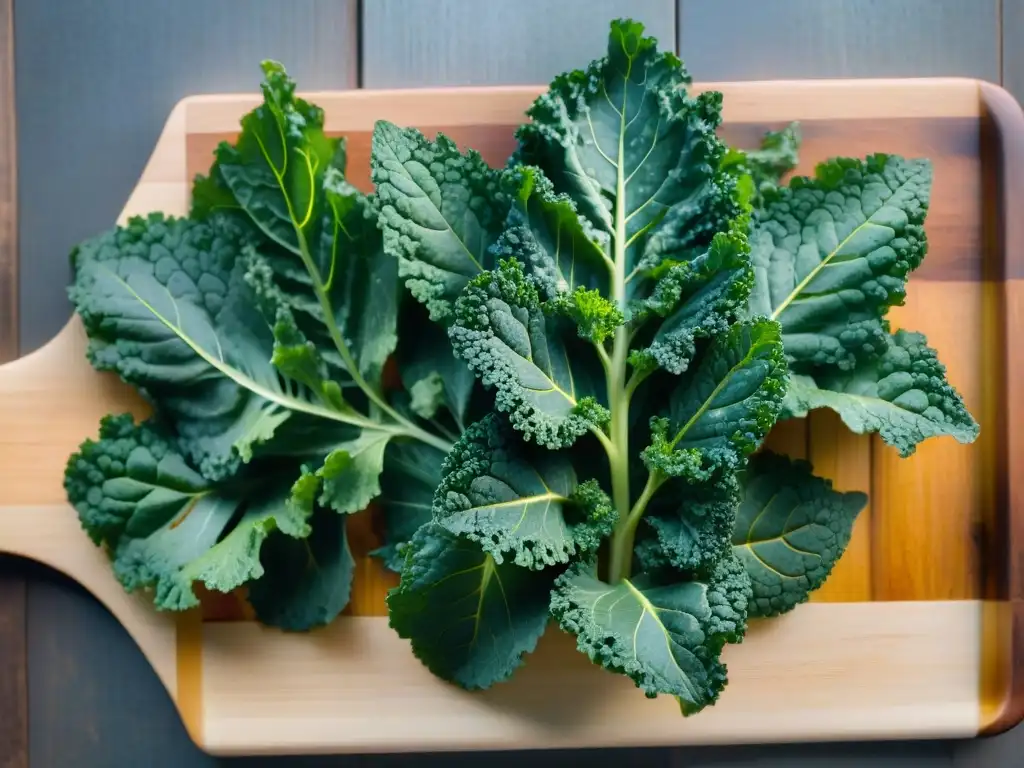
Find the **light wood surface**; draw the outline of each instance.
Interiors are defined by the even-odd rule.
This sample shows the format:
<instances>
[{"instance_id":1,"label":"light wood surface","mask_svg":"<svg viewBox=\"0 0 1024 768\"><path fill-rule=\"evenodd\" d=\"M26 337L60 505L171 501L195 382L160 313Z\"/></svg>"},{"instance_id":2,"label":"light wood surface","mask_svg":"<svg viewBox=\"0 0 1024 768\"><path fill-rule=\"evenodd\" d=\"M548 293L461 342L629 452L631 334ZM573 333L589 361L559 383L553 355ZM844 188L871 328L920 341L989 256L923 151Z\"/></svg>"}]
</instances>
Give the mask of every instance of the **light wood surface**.
<instances>
[{"instance_id":1,"label":"light wood surface","mask_svg":"<svg viewBox=\"0 0 1024 768\"><path fill-rule=\"evenodd\" d=\"M682 720L671 697L647 701L628 680L602 672L574 650L572 640L552 627L514 679L485 693L471 694L439 681L420 664L382 618L346 617L311 635L288 635L248 622L203 623L156 613L145 600L124 594L98 550L86 544L74 513L67 506L0 507L0 539L9 550L52 566L87 586L130 632L176 702L192 739L214 754L313 753L686 744L974 736L982 725L979 705L982 604L976 601L809 604L778 620L754 622L744 642L725 651L731 682L720 702L694 719Z\"/></svg>"},{"instance_id":2,"label":"light wood surface","mask_svg":"<svg viewBox=\"0 0 1024 768\"><path fill-rule=\"evenodd\" d=\"M931 156L937 165L929 225L932 250L896 321L927 333L982 424L982 442L967 448L945 438L928 443L913 460L897 462L893 450L863 439L839 437L827 421L811 420L772 437L820 463L838 485L870 491L873 505L855 540L851 564L820 597L833 601L880 600L884 602L818 602L754 629L742 645L728 649L731 683L718 706L684 723L669 699L647 703L629 682L594 669L554 631L513 681L484 694L465 694L430 676L379 616L387 580L363 561L354 614L313 635L284 635L245 621L199 622L197 613L179 619L156 613L144 600L125 595L63 501L61 476L67 456L110 410L145 411L144 405L113 378L93 373L84 359L81 328L75 319L44 348L0 370L0 547L61 569L98 596L135 638L174 699L194 740L215 753L359 751L726 742L974 735L983 727L981 679L987 637L973 528L984 515L995 472L978 458L994 451L985 428L999 413L984 380L985 345L963 343L981 338L991 304L982 272L983 169L977 140L981 110L977 82L956 80L714 84L725 93L728 137L751 144L763 129L793 118L806 121L803 169L837 150L854 155L879 150ZM326 109L329 130L349 135L353 181L366 187L369 130L377 117L446 130L501 163L511 146L510 131L538 87L306 94ZM121 218L155 209L184 214L191 175L206 164L215 141L233 135L240 114L254 104L253 95L192 97L177 105Z\"/></svg>"},{"instance_id":3,"label":"light wood surface","mask_svg":"<svg viewBox=\"0 0 1024 768\"><path fill-rule=\"evenodd\" d=\"M973 736L980 726L978 704L979 604L972 601L809 605L780 619L752 625L744 644L726 649L731 683L718 703L694 718L682 719L671 696L647 701L628 679L600 671L575 650L573 640L552 628L513 679L479 695L438 683L381 619L360 618L341 621L302 644L249 623L204 625L204 744L218 753L252 752L257 734L268 750L341 752L647 745L950 737ZM251 671L273 670L273 685Z\"/></svg>"}]
</instances>

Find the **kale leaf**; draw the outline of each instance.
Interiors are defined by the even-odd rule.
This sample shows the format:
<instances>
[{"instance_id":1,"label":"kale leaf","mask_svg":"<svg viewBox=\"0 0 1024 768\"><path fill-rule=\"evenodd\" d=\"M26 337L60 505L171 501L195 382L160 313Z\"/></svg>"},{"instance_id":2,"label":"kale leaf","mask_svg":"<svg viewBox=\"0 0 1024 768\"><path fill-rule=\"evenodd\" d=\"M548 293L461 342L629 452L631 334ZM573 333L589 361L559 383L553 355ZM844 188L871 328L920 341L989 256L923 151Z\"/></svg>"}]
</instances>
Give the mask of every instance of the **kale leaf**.
<instances>
[{"instance_id":1,"label":"kale leaf","mask_svg":"<svg viewBox=\"0 0 1024 768\"><path fill-rule=\"evenodd\" d=\"M118 576L127 589L152 588L159 608L184 609L196 605L193 581L224 592L253 581L248 596L262 622L300 630L331 621L347 604L353 571L343 516L361 511L382 495L381 477L399 474L418 450L438 467L451 445L451 424L464 420L472 381L446 349L447 363L437 372L446 396L413 387L413 401L384 387L387 359L418 345L413 334L397 343L402 304L397 261L384 251L375 204L345 181L345 141L325 135L322 110L296 96L294 83L276 62L264 62L263 101L243 117L238 141L220 143L208 175L197 177L188 217L152 213L83 242L73 251L74 282L68 291L88 335L88 358L98 370L114 371L148 398L155 423L137 426L124 418L101 425L100 441L87 441L67 465L67 492L89 534L109 550ZM392 493L383 502L393 512L404 500Z\"/></svg>"}]
</instances>

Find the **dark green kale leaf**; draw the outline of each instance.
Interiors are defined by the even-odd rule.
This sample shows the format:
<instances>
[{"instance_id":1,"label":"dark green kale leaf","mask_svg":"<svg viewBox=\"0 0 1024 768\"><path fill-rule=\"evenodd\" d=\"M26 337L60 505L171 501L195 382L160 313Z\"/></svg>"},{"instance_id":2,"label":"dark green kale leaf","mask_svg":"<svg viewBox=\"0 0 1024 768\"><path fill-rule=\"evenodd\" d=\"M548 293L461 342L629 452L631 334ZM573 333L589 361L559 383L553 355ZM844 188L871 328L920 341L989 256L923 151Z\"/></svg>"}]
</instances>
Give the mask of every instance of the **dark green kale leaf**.
<instances>
[{"instance_id":1,"label":"dark green kale leaf","mask_svg":"<svg viewBox=\"0 0 1024 768\"><path fill-rule=\"evenodd\" d=\"M811 592L823 584L848 544L856 518L867 502L867 495L859 492L841 493L833 490L830 481L813 475L810 463L763 451L753 458L742 475L743 497L737 513L732 540L733 551L750 577L753 593L750 609L750 616L773 616L787 611L807 600Z\"/></svg>"},{"instance_id":2,"label":"dark green kale leaf","mask_svg":"<svg viewBox=\"0 0 1024 768\"><path fill-rule=\"evenodd\" d=\"M856 434L878 433L887 444L897 449L903 457L911 456L919 443L928 438L947 435L962 443L974 442L979 433L979 425L968 411L962 398L946 379L944 367L921 334L900 330L888 337L885 351L879 358L861 363L851 371L822 368L811 375L795 375L783 405L788 416L803 417L814 408L829 408L837 412L846 426Z\"/></svg>"},{"instance_id":3,"label":"dark green kale leaf","mask_svg":"<svg viewBox=\"0 0 1024 768\"><path fill-rule=\"evenodd\" d=\"M786 354L796 374L785 405L788 415L803 416L811 409L825 407L837 411L849 428L860 434L875 432L907 457L923 439L947 434L964 443L973 442L979 430L958 392L947 382L944 368L921 334L906 332L891 333L886 315L890 307L904 303L908 275L919 266L927 251L924 223L928 208L932 175L931 162L878 154L863 160L836 158L818 166L814 178L796 177L788 186L766 195L764 206L756 212L751 244L756 279L748 311L773 317L781 324Z\"/></svg>"},{"instance_id":4,"label":"dark green kale leaf","mask_svg":"<svg viewBox=\"0 0 1024 768\"><path fill-rule=\"evenodd\" d=\"M385 121L379 121L375 126L372 143L371 166L380 212L379 224L383 232L385 249L397 259L401 276L410 292L428 308L432 319L443 322L450 320L456 298L470 280L494 264L489 250L499 235L508 209L508 202L501 190L500 172L490 168L474 149L462 154L452 140L441 134L432 142L414 128L403 129Z\"/></svg>"},{"instance_id":5,"label":"dark green kale leaf","mask_svg":"<svg viewBox=\"0 0 1024 768\"><path fill-rule=\"evenodd\" d=\"M101 422L99 440L87 440L68 462L64 482L70 503L77 509L83 527L95 543L104 545L113 560L114 573L127 590L151 589L155 606L162 610L183 610L200 605L193 586L198 581L211 590L227 592L264 575L260 554L269 537L298 540L310 534L309 511L291 499L292 476L273 465L217 484L202 477L176 448L174 437L165 426L150 422L136 425L129 414L107 417Z\"/></svg>"},{"instance_id":6,"label":"dark green kale leaf","mask_svg":"<svg viewBox=\"0 0 1024 768\"><path fill-rule=\"evenodd\" d=\"M374 204L345 180L345 144L324 133L322 109L295 96L295 85L278 63L264 62L263 101L243 117L238 141L220 143L208 175L197 177L188 218L151 213L83 243L73 251L74 281L69 292L89 338L88 355L95 368L116 372L148 398L160 423L160 449L180 465L169 482L194 484L194 506L176 522L167 511L170 490L157 484L151 495L120 496L136 467L108 459L151 432L116 437L107 430L97 443L87 443L67 466L68 494L93 537L107 544L125 587L154 587L160 607L186 608L194 604L193 580L224 591L247 582L260 619L292 630L329 622L347 604L352 567L341 516L364 509L379 496L387 458L423 448L443 457L452 444L448 428L437 421L437 408L451 408L449 422L465 417L469 374L448 376L457 366L449 350L437 374L454 399L441 403L428 381L412 389L412 402L385 389L385 363L396 350L400 289L397 259L385 253ZM121 526L120 520L157 519L154 529ZM418 343L407 331L406 349ZM278 528L293 538L270 536Z\"/></svg>"},{"instance_id":7,"label":"dark green kale leaf","mask_svg":"<svg viewBox=\"0 0 1024 768\"><path fill-rule=\"evenodd\" d=\"M507 560L499 563L476 543L451 533L434 522L419 528L406 548L401 583L388 594L390 624L402 638L411 640L413 653L437 676L468 689L486 688L511 676L521 664L523 655L532 652L550 620L548 608L552 586L561 568L538 570L522 568Z\"/></svg>"},{"instance_id":8,"label":"dark green kale leaf","mask_svg":"<svg viewBox=\"0 0 1024 768\"><path fill-rule=\"evenodd\" d=\"M751 243L756 284L750 298L750 314L771 317L781 323L787 357L796 365L827 365L850 371L859 360L870 359L884 351L888 329L884 316L890 306L903 303L907 276L918 267L927 250L924 226L932 178L931 164L925 160L906 160L897 156L874 155L864 160L837 158L818 165L814 178L798 177L766 199L765 206L757 212Z\"/></svg>"},{"instance_id":9,"label":"dark green kale leaf","mask_svg":"<svg viewBox=\"0 0 1024 768\"><path fill-rule=\"evenodd\" d=\"M522 567L536 569L567 563L577 556L594 552L615 524L615 513L608 498L592 479L581 483L566 451L547 450L530 445L521 440L503 419L492 414L468 428L444 461L442 478L434 497L433 520L447 531L475 542L500 566L507 559Z\"/></svg>"},{"instance_id":10,"label":"dark green kale leaf","mask_svg":"<svg viewBox=\"0 0 1024 768\"><path fill-rule=\"evenodd\" d=\"M631 678L651 699L660 693L676 696L684 715L691 715L716 702L728 679L720 654L726 643L740 643L746 629L747 604L751 595L749 579L738 561L729 556L721 560L707 581L691 581L637 574L612 585L595 578L586 568L572 569L557 580L550 610L563 629L577 636L578 648L595 663Z\"/></svg>"},{"instance_id":11,"label":"dark green kale leaf","mask_svg":"<svg viewBox=\"0 0 1024 768\"><path fill-rule=\"evenodd\" d=\"M527 439L551 448L566 447L589 430L598 428L608 420L608 412L599 400L601 372L591 350L586 349L569 322L542 303L536 285L525 276L520 263L510 259L503 262L497 271L484 273L470 282L456 304L455 322L449 333L453 348L486 387L496 389L495 403L498 410L508 414L512 424Z\"/></svg>"},{"instance_id":12,"label":"dark green kale leaf","mask_svg":"<svg viewBox=\"0 0 1024 768\"><path fill-rule=\"evenodd\" d=\"M354 562L348 543L346 531L346 518L322 507L316 507L310 519L312 531L308 538L270 537L260 554L265 576L249 584L248 598L260 622L286 630L302 631L330 623L349 603L354 572Z\"/></svg>"}]
</instances>

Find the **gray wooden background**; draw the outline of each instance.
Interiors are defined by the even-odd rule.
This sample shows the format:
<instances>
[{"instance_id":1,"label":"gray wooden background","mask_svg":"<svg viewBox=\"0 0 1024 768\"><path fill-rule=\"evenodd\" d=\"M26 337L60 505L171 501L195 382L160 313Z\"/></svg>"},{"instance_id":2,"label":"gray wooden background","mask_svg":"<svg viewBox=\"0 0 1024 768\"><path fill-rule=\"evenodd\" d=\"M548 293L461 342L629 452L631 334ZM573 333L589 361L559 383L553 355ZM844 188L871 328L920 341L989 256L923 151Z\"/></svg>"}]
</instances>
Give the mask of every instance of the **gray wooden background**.
<instances>
[{"instance_id":1,"label":"gray wooden background","mask_svg":"<svg viewBox=\"0 0 1024 768\"><path fill-rule=\"evenodd\" d=\"M362 0L78 0L16 0L15 11L20 247L20 336L23 355L42 344L62 326L70 312L65 296L70 246L113 223L176 99L192 93L255 90L261 58L280 58L306 90L547 82L557 71L582 64L603 51L609 19L626 14L643 21L664 46L675 46L697 80L961 75L999 82L1024 99L1024 58L1015 44L1024 28L1024 0ZM30 761L33 768L109 766L186 768L218 764L192 746L159 682L124 631L91 597L69 582L36 566L0 562L0 572L14 567L30 576L28 612ZM580 764L655 766L1024 766L1024 729L1012 734L986 742L836 745L417 757L354 757L237 761L239 765L341 766Z\"/></svg>"}]
</instances>

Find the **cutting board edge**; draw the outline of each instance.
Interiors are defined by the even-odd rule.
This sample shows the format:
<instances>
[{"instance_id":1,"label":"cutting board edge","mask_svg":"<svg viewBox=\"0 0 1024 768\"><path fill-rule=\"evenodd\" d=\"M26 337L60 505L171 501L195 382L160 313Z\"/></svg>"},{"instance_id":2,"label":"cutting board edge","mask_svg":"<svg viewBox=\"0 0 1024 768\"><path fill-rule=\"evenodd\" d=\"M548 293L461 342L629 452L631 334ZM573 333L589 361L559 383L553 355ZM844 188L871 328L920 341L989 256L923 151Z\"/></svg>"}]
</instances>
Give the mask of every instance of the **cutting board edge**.
<instances>
[{"instance_id":1,"label":"cutting board edge","mask_svg":"<svg viewBox=\"0 0 1024 768\"><path fill-rule=\"evenodd\" d=\"M196 107L201 109L221 97L215 95L185 97L171 112L157 145L119 220L123 222L129 215L159 208L170 213L186 212L187 183L160 181L158 169L164 164L184 162L185 122ZM796 81L792 84L801 90L824 86L839 88L855 88L869 84L882 84L906 95L911 87L954 85L957 89L956 109L975 116L979 109L985 110L1004 135L1016 135L1013 168L1024 169L1019 145L1024 129L1019 106L1003 88L986 82L959 78L929 78L910 80L847 81ZM1021 584L1021 575L1015 571L1014 598L1008 602L1014 606L1014 632L1009 656L1012 670L1011 691L1001 708L982 723L978 730L983 733L995 733L1011 727L1024 718L1024 674L1021 670L1023 622L1024 612L1018 611L1020 596L1024 594ZM68 341L78 346L82 337L80 321L74 316L52 341L32 354L0 367L0 376L19 365L31 365L54 353L66 354ZM371 100L411 93L429 95L448 92L490 91L483 89L428 89L413 91L384 91L364 92ZM165 184L164 194L171 204L152 205L153 198L139 197L138 193L144 182L153 185ZM1017 188L1024 174L1007 174L1007 189L1001 190L1005 201L1022 199ZM1020 295L1008 295L1008 310L1016 311L1018 317L1024 317ZM743 88L766 83L733 83L699 85L696 87L726 89L732 86ZM540 86L513 86L504 89L521 97L524 91L540 91ZM176 682L157 670L167 689L175 696ZM969 92L972 88L980 97L982 106L970 107ZM1017 233L1006 232L1006 245L1024 241ZM1017 534L1013 551L1021 544L1020 523L1014 504ZM360 92L322 92L329 95L349 97ZM240 102L254 97L244 94L227 96ZM1021 491L1013 487L1008 491L1014 499L1020 497ZM786 81L765 81L775 86L786 85ZM179 208L174 209L174 199L180 200ZM1007 344L1007 353L1012 357L1012 348ZM1019 248L1008 253L1023 253ZM903 109L917 109L912 105Z\"/></svg>"},{"instance_id":2,"label":"cutting board edge","mask_svg":"<svg viewBox=\"0 0 1024 768\"><path fill-rule=\"evenodd\" d=\"M983 132L987 137L995 179L995 195L999 224L995 243L1001 252L1004 287L1002 321L1003 370L998 386L1007 413L998 423L1000 448L998 452L1000 487L996 495L999 508L992 513L990 537L1003 543L995 569L1002 582L990 585L988 597L999 598L998 606L983 618L988 653L983 670L983 735L994 735L1008 730L1024 720L1024 504L1024 393L1018 385L1024 376L1024 348L1011 342L1013 327L1024 327L1024 284L1017 277L1024 275L1024 220L1012 213L1024 199L1024 112L1016 99L1003 87L981 81L979 88Z\"/></svg>"},{"instance_id":3,"label":"cutting board edge","mask_svg":"<svg viewBox=\"0 0 1024 768\"><path fill-rule=\"evenodd\" d=\"M926 77L918 78L863 78L694 82L692 92L715 90L724 93L723 119L727 122L844 118L853 115L865 118L930 117L977 117L980 111L980 87L1002 88L982 79L962 77ZM524 99L538 95L548 88L543 83L499 86L453 86L422 88L366 89L300 91L300 95L319 104L327 110L326 127L332 129L331 107L341 98L354 110L363 111L372 106L374 113L353 119L351 112L344 116L348 130L370 130L377 119L399 120L392 111L407 116L405 121L428 125L459 123L467 111L474 113L481 124L518 123L523 119ZM220 133L236 131L238 113L256 105L260 97L256 91L219 94L200 94L183 97L173 109L184 112L191 133ZM871 104L844 104L844 100L871 92ZM750 95L762 97L769 95L771 104L751 103ZM480 116L480 95L489 96L486 114ZM443 112L437 104L444 102Z\"/></svg>"}]
</instances>

